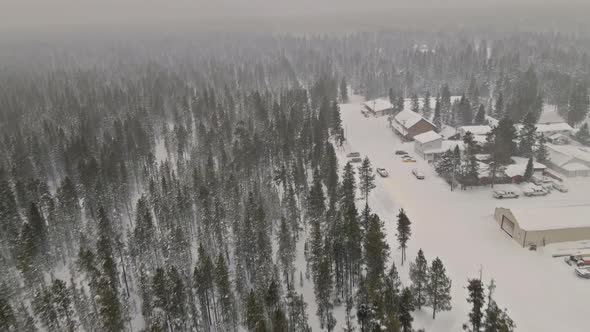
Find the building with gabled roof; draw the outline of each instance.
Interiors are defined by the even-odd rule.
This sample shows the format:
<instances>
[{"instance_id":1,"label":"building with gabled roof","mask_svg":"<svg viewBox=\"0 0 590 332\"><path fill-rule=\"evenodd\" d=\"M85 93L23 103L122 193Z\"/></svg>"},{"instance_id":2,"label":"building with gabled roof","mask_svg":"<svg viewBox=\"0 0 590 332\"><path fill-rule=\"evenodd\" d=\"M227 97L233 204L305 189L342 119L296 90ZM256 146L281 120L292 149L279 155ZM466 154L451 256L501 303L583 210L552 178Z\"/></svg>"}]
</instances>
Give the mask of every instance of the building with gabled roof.
<instances>
[{"instance_id":1,"label":"building with gabled roof","mask_svg":"<svg viewBox=\"0 0 590 332\"><path fill-rule=\"evenodd\" d=\"M394 130L399 136L406 140L412 140L415 136L431 131L436 131L436 126L430 121L425 119L417 113L409 110L403 110L396 115L391 123Z\"/></svg>"}]
</instances>

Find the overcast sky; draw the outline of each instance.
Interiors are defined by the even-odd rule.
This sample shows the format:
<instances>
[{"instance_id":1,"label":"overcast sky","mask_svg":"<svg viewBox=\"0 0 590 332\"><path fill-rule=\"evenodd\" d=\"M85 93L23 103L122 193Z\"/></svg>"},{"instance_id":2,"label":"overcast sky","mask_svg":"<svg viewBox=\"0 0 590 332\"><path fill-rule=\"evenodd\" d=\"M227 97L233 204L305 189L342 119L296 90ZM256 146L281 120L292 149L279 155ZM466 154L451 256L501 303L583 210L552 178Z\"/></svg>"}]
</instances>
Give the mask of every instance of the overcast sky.
<instances>
[{"instance_id":1,"label":"overcast sky","mask_svg":"<svg viewBox=\"0 0 590 332\"><path fill-rule=\"evenodd\" d=\"M441 8L457 12L479 10L483 13L487 11L508 11L512 9L527 12L522 9L527 7L531 15L540 10L547 12L547 7L552 7L563 13L580 14L582 6L586 9L590 8L590 0L0 0L0 28L24 29L28 28L75 24L82 25L158 24L181 21L202 20L216 20L233 18L242 19L254 18L301 17L316 17L324 15L351 15L355 13L376 13L410 11L415 12L416 8L425 7L424 14L435 14L437 9Z\"/></svg>"}]
</instances>

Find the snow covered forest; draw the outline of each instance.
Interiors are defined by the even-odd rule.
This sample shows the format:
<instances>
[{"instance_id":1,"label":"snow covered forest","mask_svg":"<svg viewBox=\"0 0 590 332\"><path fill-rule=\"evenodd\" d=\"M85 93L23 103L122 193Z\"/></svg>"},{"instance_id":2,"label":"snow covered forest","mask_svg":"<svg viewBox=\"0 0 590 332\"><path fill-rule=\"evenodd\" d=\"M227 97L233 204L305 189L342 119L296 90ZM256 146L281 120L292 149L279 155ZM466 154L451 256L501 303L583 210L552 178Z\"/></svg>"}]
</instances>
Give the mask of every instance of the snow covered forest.
<instances>
[{"instance_id":1,"label":"snow covered forest","mask_svg":"<svg viewBox=\"0 0 590 332\"><path fill-rule=\"evenodd\" d=\"M339 164L336 154L347 139L338 106L352 96L403 98L464 96L460 102L438 110L441 124L474 124L486 114L514 122L538 121L543 104L553 104L571 126L582 126L587 117L590 70L590 40L587 36L534 33L384 31L341 35L308 36L237 33L196 35L159 41L119 43L106 41L92 46L90 41L26 46L14 42L0 53L0 331L343 331L413 331L414 311L427 309L434 320L439 312L452 311L450 287L464 287L472 313L462 318L468 331L513 331L519 322L513 322L504 306L493 301L494 281L475 279L450 280L437 253L419 251L418 257L405 257L405 248L422 246L412 242L412 216L399 209L395 220L384 220L372 211L369 198L375 185L375 169L367 157L359 164ZM396 245L387 243L384 223L396 224ZM397 268L410 264L409 282L402 282Z\"/></svg>"}]
</instances>

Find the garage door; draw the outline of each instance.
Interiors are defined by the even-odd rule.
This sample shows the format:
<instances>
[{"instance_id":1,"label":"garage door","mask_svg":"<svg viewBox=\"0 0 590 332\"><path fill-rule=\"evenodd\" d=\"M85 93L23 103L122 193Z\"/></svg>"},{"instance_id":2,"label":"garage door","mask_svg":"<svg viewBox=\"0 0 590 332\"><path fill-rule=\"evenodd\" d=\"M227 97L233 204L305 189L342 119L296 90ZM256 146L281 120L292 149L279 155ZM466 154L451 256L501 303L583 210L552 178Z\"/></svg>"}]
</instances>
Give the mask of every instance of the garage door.
<instances>
[{"instance_id":1,"label":"garage door","mask_svg":"<svg viewBox=\"0 0 590 332\"><path fill-rule=\"evenodd\" d=\"M503 216L501 227L509 236L513 237L514 231L514 222L507 218L508 217Z\"/></svg>"}]
</instances>

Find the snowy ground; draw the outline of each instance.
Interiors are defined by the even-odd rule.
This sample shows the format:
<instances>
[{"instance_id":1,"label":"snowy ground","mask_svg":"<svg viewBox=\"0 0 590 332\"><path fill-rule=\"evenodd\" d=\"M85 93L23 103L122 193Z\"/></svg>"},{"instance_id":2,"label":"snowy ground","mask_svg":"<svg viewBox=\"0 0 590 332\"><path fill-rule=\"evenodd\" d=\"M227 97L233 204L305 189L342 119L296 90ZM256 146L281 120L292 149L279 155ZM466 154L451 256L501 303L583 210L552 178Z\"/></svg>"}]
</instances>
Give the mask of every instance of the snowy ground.
<instances>
[{"instance_id":1,"label":"snowy ground","mask_svg":"<svg viewBox=\"0 0 590 332\"><path fill-rule=\"evenodd\" d=\"M436 320L432 321L430 307L415 313L415 328L424 328L428 331L460 331L462 324L468 320L468 308L466 287L467 279L479 276L481 269L485 283L494 277L497 287L495 298L501 307L506 306L520 331L588 331L587 317L590 312L590 281L576 277L572 268L564 263L562 259L552 258L551 253L570 247L590 246L589 243L572 243L550 248L541 248L535 252L524 249L500 230L493 218L495 206L512 207L532 207L568 203L589 203L590 179L578 179L569 182L570 192L566 194L554 193L549 196L498 201L492 198L490 188L479 188L466 191L451 191L446 183L435 175L432 167L418 157L418 163L403 163L393 153L397 148L412 152L412 143L401 143L388 126L386 118L364 118L360 112L360 99L354 103L340 105L347 138L346 146L338 152L341 167L345 164L347 152L357 151L371 159L374 167L384 167L390 172L389 178L377 178L377 187L371 195L370 204L373 210L385 220L392 257L399 269L404 284L409 286L407 265L399 267L400 257L395 236L395 216L400 208L404 208L412 222L412 237L409 243L408 258L413 260L419 247L423 249L429 262L436 256L440 257L453 281L453 311L438 314ZM307 296L310 306L308 311L311 322L316 321L311 284L306 282L305 291L311 291L311 299ZM419 168L426 176L426 180L420 182L410 174L413 167ZM343 322L343 307L336 310L339 327Z\"/></svg>"}]
</instances>

